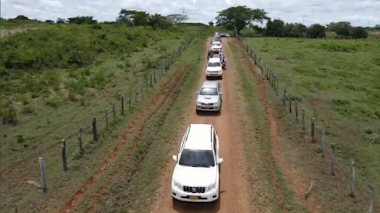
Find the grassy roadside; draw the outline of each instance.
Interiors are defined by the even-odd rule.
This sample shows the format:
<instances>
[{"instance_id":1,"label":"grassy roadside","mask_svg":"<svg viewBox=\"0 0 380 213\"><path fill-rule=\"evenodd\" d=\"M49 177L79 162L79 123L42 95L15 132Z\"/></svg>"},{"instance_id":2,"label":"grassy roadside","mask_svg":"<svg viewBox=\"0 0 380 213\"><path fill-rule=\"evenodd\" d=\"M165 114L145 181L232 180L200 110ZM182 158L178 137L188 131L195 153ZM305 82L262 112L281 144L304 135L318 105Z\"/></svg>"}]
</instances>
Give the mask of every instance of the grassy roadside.
<instances>
[{"instance_id":1,"label":"grassy roadside","mask_svg":"<svg viewBox=\"0 0 380 213\"><path fill-rule=\"evenodd\" d=\"M49 192L45 196L33 186L26 184L26 180L38 180L38 164L33 161L28 163L28 174L21 174L27 170L16 170L20 176L12 176L3 182L5 187L1 188L2 194L7 194L7 196L2 196L2 206L5 210L10 209L13 204L11 201L13 198L19 202L19 209L29 209L38 212L42 209L46 209L49 212L56 210L74 193L76 189L86 181L103 163L104 157L110 154L117 144L119 140L120 132L126 131L125 127L131 123L132 118L141 107L149 103L160 87L167 78L177 71L180 66L183 56L181 60L175 64L163 78L159 78L157 83L154 88L150 88L144 95L144 99L140 102L141 96L138 97L139 103L132 103L132 110L130 111L127 106L125 119L120 120L118 125L112 128L113 132L105 132L103 139L101 139L99 144L92 144L93 148L90 149L91 154L86 154L80 159L74 160L77 148L77 143L76 139L68 141L69 165L69 171L65 173L62 171L59 146L53 149L50 154L44 156L47 169L48 183ZM48 201L45 207L45 201ZM127 143L124 147L128 147ZM12 191L15 193L7 193Z\"/></svg>"},{"instance_id":2,"label":"grassy roadside","mask_svg":"<svg viewBox=\"0 0 380 213\"><path fill-rule=\"evenodd\" d=\"M194 43L184 55L184 63L189 64L184 68L186 73L181 79L179 83L171 93L165 105L153 116L148 121L145 126L139 139L140 140L135 151L131 154L132 158L120 171L104 193L98 197L94 208L101 212L125 212L133 210L137 212L149 212L149 207L155 194L154 192L158 187L159 179L164 167L168 160L167 154L170 149L172 138L178 131L176 127L182 122L187 106L191 100L191 94L199 78L199 74L201 55L203 51L205 37L200 37L194 41ZM93 191L80 205L75 212L83 212L94 199L95 192Z\"/></svg>"},{"instance_id":3,"label":"grassy roadside","mask_svg":"<svg viewBox=\"0 0 380 213\"><path fill-rule=\"evenodd\" d=\"M356 198L351 198L348 196L349 192L349 185L348 174L346 177L343 171L339 170L338 172L338 176L332 177L330 174L330 159L322 158L320 154L320 144L310 145L308 140L305 140L304 132L300 129L300 121L296 122L294 112L290 114L287 107L283 107L279 96L277 96L271 87L266 83L266 88L268 99L276 118L282 141L282 151L286 159L286 161L292 168L296 168L296 173L300 175L305 180L312 180L314 183L314 188L312 192L316 199L319 206L321 206L324 212L365 212L368 208L368 201L364 197L365 192L361 190ZM320 137L319 130L317 132L317 136ZM330 140L328 137L328 141L330 144Z\"/></svg>"},{"instance_id":4,"label":"grassy roadside","mask_svg":"<svg viewBox=\"0 0 380 213\"><path fill-rule=\"evenodd\" d=\"M2 169L6 168L30 154L42 152L53 143L58 143L60 140L68 135L74 134L82 127L90 126L91 120L94 116L102 118L105 106L109 108L111 102L116 103L117 110L120 111L120 96L125 95L126 101L129 99L128 94L134 92L135 86L138 90L143 83L144 75L155 67L146 68L150 66L147 60L148 57L150 61L157 60L163 55L155 52L158 47L165 47L170 52L176 49L182 40L159 41L156 46L145 48L144 51L136 53L129 58L124 60L109 58L102 58L103 63L98 66L88 68L90 73L104 72L108 79L105 86L102 90L98 90L90 91L87 97L78 101L65 103L61 103L56 107L42 106L36 103L28 103L28 105L33 105L33 110L36 114L24 116L21 123L17 127L7 126L3 126L2 129L6 133L2 144L1 155L4 156L2 164ZM86 69L78 70L80 73ZM125 65L127 60L130 65Z\"/></svg>"},{"instance_id":5,"label":"grassy roadside","mask_svg":"<svg viewBox=\"0 0 380 213\"><path fill-rule=\"evenodd\" d=\"M312 116L316 118L318 125L326 130L328 143L334 143L337 147L337 159L343 170L348 174L350 169L349 164L351 159L355 159L357 186L366 191L368 184L374 184L378 189L380 180L379 148L380 138L380 119L379 115L380 88L378 82L380 77L379 50L379 42L373 39L364 40L332 40L288 39L257 38L245 40L275 73L285 85L292 96L299 99L307 111L308 122Z\"/></svg>"},{"instance_id":6,"label":"grassy roadside","mask_svg":"<svg viewBox=\"0 0 380 213\"><path fill-rule=\"evenodd\" d=\"M248 180L252 183L250 191L252 194L252 207L260 212L281 212L285 209L289 211L298 212L307 212L303 207L294 201L292 191L286 185L281 173L276 164L271 152L271 142L269 132L269 124L265 115L265 110L263 105L260 101L260 95L259 88L253 76L249 71L249 67L237 45L230 45L234 63L238 64L237 68L240 82L237 82L243 92L243 97L245 101L245 105L242 110L251 117L242 119L241 124L245 137L243 138L246 152L246 159L250 159L247 163L248 167L247 172L249 176ZM234 42L233 44L238 44Z\"/></svg>"}]
</instances>

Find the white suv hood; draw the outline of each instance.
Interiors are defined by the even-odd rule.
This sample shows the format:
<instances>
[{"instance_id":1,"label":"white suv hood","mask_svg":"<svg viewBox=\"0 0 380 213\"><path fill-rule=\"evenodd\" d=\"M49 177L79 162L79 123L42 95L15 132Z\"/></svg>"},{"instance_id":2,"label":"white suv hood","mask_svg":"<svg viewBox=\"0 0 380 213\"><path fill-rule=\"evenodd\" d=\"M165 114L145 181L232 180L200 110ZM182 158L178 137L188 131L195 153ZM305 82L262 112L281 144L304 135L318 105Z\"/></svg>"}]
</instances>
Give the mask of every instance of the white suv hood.
<instances>
[{"instance_id":1,"label":"white suv hood","mask_svg":"<svg viewBox=\"0 0 380 213\"><path fill-rule=\"evenodd\" d=\"M198 95L197 101L204 103L214 103L219 101L219 96L217 95Z\"/></svg>"},{"instance_id":2,"label":"white suv hood","mask_svg":"<svg viewBox=\"0 0 380 213\"><path fill-rule=\"evenodd\" d=\"M210 185L215 183L217 179L217 171L216 166L208 168L198 167L194 167L182 166L178 164L175 168L173 174L173 178L174 180L179 182L182 186L199 187L206 187Z\"/></svg>"}]
</instances>

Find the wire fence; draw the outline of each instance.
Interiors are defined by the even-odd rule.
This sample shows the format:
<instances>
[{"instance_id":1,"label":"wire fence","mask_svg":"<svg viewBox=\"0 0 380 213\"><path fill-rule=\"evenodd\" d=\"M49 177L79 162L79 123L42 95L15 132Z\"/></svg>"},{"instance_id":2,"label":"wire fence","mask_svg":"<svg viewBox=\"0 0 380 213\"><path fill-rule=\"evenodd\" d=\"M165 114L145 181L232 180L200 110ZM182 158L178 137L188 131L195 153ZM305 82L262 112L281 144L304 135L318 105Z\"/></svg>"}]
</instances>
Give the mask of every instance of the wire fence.
<instances>
[{"instance_id":1,"label":"wire fence","mask_svg":"<svg viewBox=\"0 0 380 213\"><path fill-rule=\"evenodd\" d=\"M244 38L240 36L235 37L241 44L255 65L260 69L262 77L263 77L274 91L280 98L282 105L292 116L287 117L300 124L299 127L302 128L303 136L306 136L313 144L317 144L320 148L320 153L324 158L328 159L330 170L330 175L334 177L337 173L336 146L334 143L327 144L326 131L322 123L318 123L317 119L307 114L306 107L302 106L300 98L296 95L289 92L284 83L281 83L279 78L273 70L268 67L265 63L251 47L244 42ZM350 160L350 171L347 184L349 187L349 197L355 197L357 194L357 184L355 178L355 164L354 160ZM370 184L368 189L369 209L368 213L374 213L375 208L374 205L374 201L376 193L374 185ZM305 199L309 195L311 188L305 195Z\"/></svg>"},{"instance_id":2,"label":"wire fence","mask_svg":"<svg viewBox=\"0 0 380 213\"><path fill-rule=\"evenodd\" d=\"M132 109L132 105L141 103L144 99L144 95L148 92L149 88L152 88L158 82L160 78L164 77L168 71L177 60L188 47L197 35L191 35L185 39L185 41L168 57L160 62L159 68L151 71L144 80L144 81L137 85L127 94L109 103L109 106L104 109L104 112L95 116L89 121L90 125L84 127L80 127L77 132L73 132L61 140L61 150L62 168L65 172L69 170L67 147L67 141L77 143L77 147L75 155L80 156L85 154L88 149L91 149L91 144L97 144L105 135L104 133L114 128L119 121L125 117L126 111ZM44 193L48 192L46 176L46 166L43 157L38 158L40 173L40 183L35 183ZM17 202L14 202L15 210L17 213L18 207Z\"/></svg>"}]
</instances>

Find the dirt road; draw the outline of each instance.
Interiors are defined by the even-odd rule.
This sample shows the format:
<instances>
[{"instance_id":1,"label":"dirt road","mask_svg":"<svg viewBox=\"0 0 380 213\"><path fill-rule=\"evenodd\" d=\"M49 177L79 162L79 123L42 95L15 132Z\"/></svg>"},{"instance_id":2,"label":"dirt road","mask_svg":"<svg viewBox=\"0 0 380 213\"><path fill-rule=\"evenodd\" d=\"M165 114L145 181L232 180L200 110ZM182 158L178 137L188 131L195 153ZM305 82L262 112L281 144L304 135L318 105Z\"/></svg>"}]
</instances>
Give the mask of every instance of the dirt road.
<instances>
[{"instance_id":1,"label":"dirt road","mask_svg":"<svg viewBox=\"0 0 380 213\"><path fill-rule=\"evenodd\" d=\"M206 204L198 203L173 202L171 195L171 178L175 163L173 161L170 165L162 179L161 184L152 212L157 213L179 212L183 213L194 212L203 212L207 213L216 212L224 212L228 213L239 212L251 212L249 202L249 197L247 189L248 184L246 179L245 172L243 145L240 139L239 125L234 118L237 114L235 106L240 103L236 103L234 98L236 90L234 82L235 80L236 67L229 55L229 51L225 50L229 48L230 39L224 39L223 42L224 51L227 59L227 68L223 75L222 85L223 99L222 111L220 115L206 114L197 115L195 111L195 97L191 104L188 124L193 123L212 124L216 129L219 135L220 141L220 154L224 161L221 167L221 194L219 202ZM167 155L169 159L172 154L178 154L178 148L180 140L172 152ZM206 79L204 69L199 71L202 72L199 85ZM206 58L203 63L203 67L206 67ZM209 44L208 40L205 49L205 53Z\"/></svg>"}]
</instances>

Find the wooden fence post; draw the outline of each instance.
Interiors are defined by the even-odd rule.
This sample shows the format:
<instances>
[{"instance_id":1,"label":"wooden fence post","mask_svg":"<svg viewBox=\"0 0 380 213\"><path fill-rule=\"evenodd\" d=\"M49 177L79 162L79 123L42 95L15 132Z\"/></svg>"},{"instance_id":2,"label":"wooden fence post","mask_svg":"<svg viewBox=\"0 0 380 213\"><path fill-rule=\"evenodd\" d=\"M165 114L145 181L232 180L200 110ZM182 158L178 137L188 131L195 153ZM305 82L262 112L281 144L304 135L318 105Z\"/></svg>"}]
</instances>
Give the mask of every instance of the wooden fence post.
<instances>
[{"instance_id":1,"label":"wooden fence post","mask_svg":"<svg viewBox=\"0 0 380 213\"><path fill-rule=\"evenodd\" d=\"M105 115L106 129L107 131L109 128L109 122L108 113L108 109L106 106L105 111Z\"/></svg>"},{"instance_id":2,"label":"wooden fence post","mask_svg":"<svg viewBox=\"0 0 380 213\"><path fill-rule=\"evenodd\" d=\"M96 118L93 118L92 126L93 138L95 142L98 142L98 137L97 126L97 122Z\"/></svg>"},{"instance_id":3,"label":"wooden fence post","mask_svg":"<svg viewBox=\"0 0 380 213\"><path fill-rule=\"evenodd\" d=\"M302 128L304 132L306 129L306 125L305 120L306 122L305 108L302 108Z\"/></svg>"},{"instance_id":4,"label":"wooden fence post","mask_svg":"<svg viewBox=\"0 0 380 213\"><path fill-rule=\"evenodd\" d=\"M125 115L124 110L124 96L122 96L121 99L121 115L124 116Z\"/></svg>"},{"instance_id":5,"label":"wooden fence post","mask_svg":"<svg viewBox=\"0 0 380 213\"><path fill-rule=\"evenodd\" d=\"M311 134L312 142L315 142L315 118L311 118Z\"/></svg>"},{"instance_id":6,"label":"wooden fence post","mask_svg":"<svg viewBox=\"0 0 380 213\"><path fill-rule=\"evenodd\" d=\"M144 91L143 90L144 86L142 84L141 86L141 100L143 100L143 93Z\"/></svg>"},{"instance_id":7,"label":"wooden fence post","mask_svg":"<svg viewBox=\"0 0 380 213\"><path fill-rule=\"evenodd\" d=\"M283 92L283 106L287 105L286 104L285 100L286 102L286 90L284 87Z\"/></svg>"},{"instance_id":8,"label":"wooden fence post","mask_svg":"<svg viewBox=\"0 0 380 213\"><path fill-rule=\"evenodd\" d=\"M136 88L135 95L135 103L137 103L138 93L138 88Z\"/></svg>"},{"instance_id":9,"label":"wooden fence post","mask_svg":"<svg viewBox=\"0 0 380 213\"><path fill-rule=\"evenodd\" d=\"M68 170L67 163L66 146L66 141L64 138L62 141L62 154L63 170L66 172Z\"/></svg>"},{"instance_id":10,"label":"wooden fence post","mask_svg":"<svg viewBox=\"0 0 380 213\"><path fill-rule=\"evenodd\" d=\"M279 82L276 76L276 80L275 84L276 90L275 88L276 91L276 95L279 95Z\"/></svg>"},{"instance_id":11,"label":"wooden fence post","mask_svg":"<svg viewBox=\"0 0 380 213\"><path fill-rule=\"evenodd\" d=\"M129 98L128 105L129 105L129 110L131 110L131 99L132 99L132 95L130 95L130 98ZM132 93L131 93L132 94Z\"/></svg>"},{"instance_id":12,"label":"wooden fence post","mask_svg":"<svg viewBox=\"0 0 380 213\"><path fill-rule=\"evenodd\" d=\"M150 87L154 86L153 85L153 81L152 72L150 72Z\"/></svg>"},{"instance_id":13,"label":"wooden fence post","mask_svg":"<svg viewBox=\"0 0 380 213\"><path fill-rule=\"evenodd\" d=\"M321 142L321 146L322 156L325 157L325 131L323 128L322 133Z\"/></svg>"},{"instance_id":14,"label":"wooden fence post","mask_svg":"<svg viewBox=\"0 0 380 213\"><path fill-rule=\"evenodd\" d=\"M41 183L41 187L44 193L48 192L47 191L46 176L45 172L45 168L44 164L43 157L39 157L38 161L39 159L40 173Z\"/></svg>"},{"instance_id":15,"label":"wooden fence post","mask_svg":"<svg viewBox=\"0 0 380 213\"><path fill-rule=\"evenodd\" d=\"M79 150L80 154L83 154L84 152L83 148L82 135L83 130L81 127L79 130L78 136Z\"/></svg>"},{"instance_id":16,"label":"wooden fence post","mask_svg":"<svg viewBox=\"0 0 380 213\"><path fill-rule=\"evenodd\" d=\"M351 160L351 167L350 182L350 195L351 197L355 197L355 175L354 160Z\"/></svg>"},{"instance_id":17,"label":"wooden fence post","mask_svg":"<svg viewBox=\"0 0 380 213\"><path fill-rule=\"evenodd\" d=\"M156 72L157 71L153 70L154 79L154 83L156 83Z\"/></svg>"},{"instance_id":18,"label":"wooden fence post","mask_svg":"<svg viewBox=\"0 0 380 213\"><path fill-rule=\"evenodd\" d=\"M112 110L113 118L113 122L116 123L116 112L115 103L112 103Z\"/></svg>"},{"instance_id":19,"label":"wooden fence post","mask_svg":"<svg viewBox=\"0 0 380 213\"><path fill-rule=\"evenodd\" d=\"M374 207L375 193L375 189L373 185L371 185L373 184L369 185L369 192L370 196L369 194L370 205L368 213L374 213Z\"/></svg>"},{"instance_id":20,"label":"wooden fence post","mask_svg":"<svg viewBox=\"0 0 380 213\"><path fill-rule=\"evenodd\" d=\"M331 144L331 175L334 176L335 176L335 144Z\"/></svg>"},{"instance_id":21,"label":"wooden fence post","mask_svg":"<svg viewBox=\"0 0 380 213\"><path fill-rule=\"evenodd\" d=\"M298 101L296 98L295 103L295 118L297 122L298 120Z\"/></svg>"},{"instance_id":22,"label":"wooden fence post","mask_svg":"<svg viewBox=\"0 0 380 213\"><path fill-rule=\"evenodd\" d=\"M289 113L292 113L292 101L290 97L289 100Z\"/></svg>"},{"instance_id":23,"label":"wooden fence post","mask_svg":"<svg viewBox=\"0 0 380 213\"><path fill-rule=\"evenodd\" d=\"M15 213L16 213L20 212L18 210L18 203L16 200L14 203Z\"/></svg>"}]
</instances>

